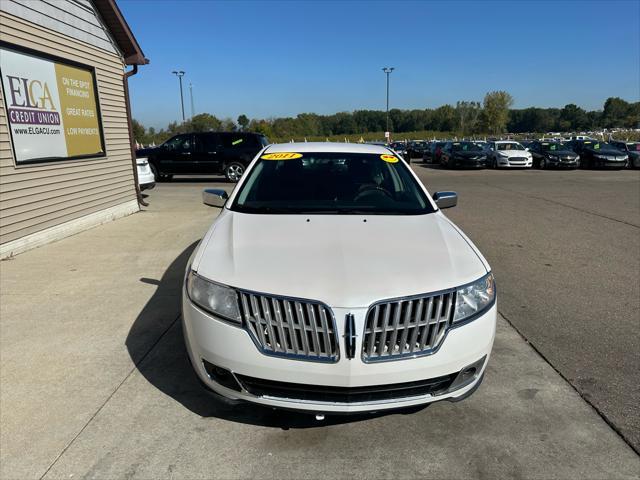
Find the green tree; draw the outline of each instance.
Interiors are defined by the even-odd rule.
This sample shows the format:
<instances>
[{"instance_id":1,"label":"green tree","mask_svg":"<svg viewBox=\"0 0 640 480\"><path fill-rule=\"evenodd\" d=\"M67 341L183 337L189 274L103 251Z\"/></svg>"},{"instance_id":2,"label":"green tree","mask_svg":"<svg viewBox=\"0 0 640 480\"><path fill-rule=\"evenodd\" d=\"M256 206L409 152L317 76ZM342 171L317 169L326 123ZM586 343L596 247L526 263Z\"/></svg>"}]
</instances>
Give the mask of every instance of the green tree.
<instances>
[{"instance_id":1,"label":"green tree","mask_svg":"<svg viewBox=\"0 0 640 480\"><path fill-rule=\"evenodd\" d=\"M145 143L147 139L146 136L146 130L144 126L140 122L135 119L132 119L132 128L134 140L140 143Z\"/></svg>"},{"instance_id":2,"label":"green tree","mask_svg":"<svg viewBox=\"0 0 640 480\"><path fill-rule=\"evenodd\" d=\"M602 116L603 126L606 127L619 127L623 126L627 119L631 105L624 100L618 97L610 97L605 102Z\"/></svg>"},{"instance_id":3,"label":"green tree","mask_svg":"<svg viewBox=\"0 0 640 480\"><path fill-rule=\"evenodd\" d=\"M458 101L456 104L455 110L458 129L462 135L468 135L466 134L476 133L482 107L479 102L471 101Z\"/></svg>"},{"instance_id":4,"label":"green tree","mask_svg":"<svg viewBox=\"0 0 640 480\"><path fill-rule=\"evenodd\" d=\"M193 117L188 121L177 127L178 133L182 133L186 131L196 132L215 131L221 130L223 126L221 121L214 116L208 113L201 113Z\"/></svg>"},{"instance_id":5,"label":"green tree","mask_svg":"<svg viewBox=\"0 0 640 480\"><path fill-rule=\"evenodd\" d=\"M509 110L513 103L513 97L505 91L494 91L486 94L483 103L484 114L486 123L486 126L490 133L497 134L504 132L506 129L507 123L509 119Z\"/></svg>"},{"instance_id":6,"label":"green tree","mask_svg":"<svg viewBox=\"0 0 640 480\"><path fill-rule=\"evenodd\" d=\"M580 130L588 127L588 123L587 112L583 109L574 104L566 104L560 112L559 123L559 130L567 131L570 130Z\"/></svg>"},{"instance_id":7,"label":"green tree","mask_svg":"<svg viewBox=\"0 0 640 480\"><path fill-rule=\"evenodd\" d=\"M246 115L242 114L238 116L237 121L237 122L240 127L241 131L246 131L248 126L249 126L250 121L248 117Z\"/></svg>"},{"instance_id":8,"label":"green tree","mask_svg":"<svg viewBox=\"0 0 640 480\"><path fill-rule=\"evenodd\" d=\"M219 130L224 131L230 131L232 132L237 130L237 126L234 121L230 118L226 118L222 120L220 125Z\"/></svg>"},{"instance_id":9,"label":"green tree","mask_svg":"<svg viewBox=\"0 0 640 480\"><path fill-rule=\"evenodd\" d=\"M262 134L268 137L273 137L273 131L270 123L266 120L251 120L249 125L249 129L254 132Z\"/></svg>"},{"instance_id":10,"label":"green tree","mask_svg":"<svg viewBox=\"0 0 640 480\"><path fill-rule=\"evenodd\" d=\"M433 111L433 126L434 130L445 132L451 131L455 129L456 123L456 111L452 106L447 104L439 107Z\"/></svg>"}]
</instances>

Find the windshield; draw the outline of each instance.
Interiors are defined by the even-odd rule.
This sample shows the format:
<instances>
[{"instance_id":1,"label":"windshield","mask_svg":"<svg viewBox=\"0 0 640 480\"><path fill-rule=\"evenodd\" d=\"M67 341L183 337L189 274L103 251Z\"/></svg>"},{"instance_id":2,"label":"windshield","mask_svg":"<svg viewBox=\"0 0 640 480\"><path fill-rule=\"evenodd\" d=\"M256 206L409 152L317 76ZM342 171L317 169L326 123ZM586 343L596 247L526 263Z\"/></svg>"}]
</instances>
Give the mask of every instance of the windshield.
<instances>
[{"instance_id":1,"label":"windshield","mask_svg":"<svg viewBox=\"0 0 640 480\"><path fill-rule=\"evenodd\" d=\"M542 143L541 145L543 150L546 151L556 151L571 150L571 149L568 145L563 143L556 142L554 143Z\"/></svg>"},{"instance_id":2,"label":"windshield","mask_svg":"<svg viewBox=\"0 0 640 480\"><path fill-rule=\"evenodd\" d=\"M470 142L456 142L452 144L452 151L457 152L463 151L474 152L478 152L482 151L482 147L480 145Z\"/></svg>"},{"instance_id":3,"label":"windshield","mask_svg":"<svg viewBox=\"0 0 640 480\"><path fill-rule=\"evenodd\" d=\"M584 141L583 144L584 148L587 148L595 150L614 150L615 148L611 145L607 143L603 142L591 141Z\"/></svg>"},{"instance_id":4,"label":"windshield","mask_svg":"<svg viewBox=\"0 0 640 480\"><path fill-rule=\"evenodd\" d=\"M291 159L282 159L282 153L263 154L248 174L238 193L231 210L248 213L279 214L367 214L410 215L433 213L434 209L421 188L404 163L392 154L316 153L292 153L284 153Z\"/></svg>"},{"instance_id":5,"label":"windshield","mask_svg":"<svg viewBox=\"0 0 640 480\"><path fill-rule=\"evenodd\" d=\"M510 142L506 143L497 143L495 148L499 151L514 150L525 150L525 149L520 143L514 142Z\"/></svg>"}]
</instances>

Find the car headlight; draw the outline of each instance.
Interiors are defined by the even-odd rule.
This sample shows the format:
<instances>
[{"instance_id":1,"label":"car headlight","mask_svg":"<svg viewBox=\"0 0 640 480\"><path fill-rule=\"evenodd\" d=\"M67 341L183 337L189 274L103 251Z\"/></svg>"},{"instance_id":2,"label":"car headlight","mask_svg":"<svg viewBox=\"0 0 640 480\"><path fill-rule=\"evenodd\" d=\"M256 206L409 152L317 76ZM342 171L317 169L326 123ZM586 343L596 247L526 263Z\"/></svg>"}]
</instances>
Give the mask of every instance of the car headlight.
<instances>
[{"instance_id":1,"label":"car headlight","mask_svg":"<svg viewBox=\"0 0 640 480\"><path fill-rule=\"evenodd\" d=\"M190 270L186 280L186 285L187 293L192 302L206 311L231 322L238 323L242 323L236 291L230 288L207 280Z\"/></svg>"},{"instance_id":2,"label":"car headlight","mask_svg":"<svg viewBox=\"0 0 640 480\"><path fill-rule=\"evenodd\" d=\"M494 278L491 272L477 281L459 288L456 293L456 301L453 324L463 323L471 320L492 306L495 300L496 292Z\"/></svg>"}]
</instances>

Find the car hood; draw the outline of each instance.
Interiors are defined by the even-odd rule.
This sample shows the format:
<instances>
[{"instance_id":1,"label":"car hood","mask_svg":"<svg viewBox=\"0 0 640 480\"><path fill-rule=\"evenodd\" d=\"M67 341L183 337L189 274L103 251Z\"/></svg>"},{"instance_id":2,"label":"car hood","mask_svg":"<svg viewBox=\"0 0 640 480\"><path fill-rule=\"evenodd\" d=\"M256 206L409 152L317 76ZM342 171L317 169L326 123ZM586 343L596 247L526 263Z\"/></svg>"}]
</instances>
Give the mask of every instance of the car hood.
<instances>
[{"instance_id":1,"label":"car hood","mask_svg":"<svg viewBox=\"0 0 640 480\"><path fill-rule=\"evenodd\" d=\"M530 152L523 150L498 150L497 153L504 156L511 157L528 157L530 154Z\"/></svg>"},{"instance_id":2,"label":"car hood","mask_svg":"<svg viewBox=\"0 0 640 480\"><path fill-rule=\"evenodd\" d=\"M584 150L594 155L613 156L627 156L626 152L622 152L618 150L612 149L601 149L585 148Z\"/></svg>"},{"instance_id":3,"label":"car hood","mask_svg":"<svg viewBox=\"0 0 640 480\"><path fill-rule=\"evenodd\" d=\"M485 157L486 155L484 152L480 151L471 152L467 151L459 151L451 153L455 156L464 158L468 158Z\"/></svg>"},{"instance_id":4,"label":"car hood","mask_svg":"<svg viewBox=\"0 0 640 480\"><path fill-rule=\"evenodd\" d=\"M378 300L432 292L462 285L476 280L487 272L484 262L465 238L441 212L416 216L302 215L260 215L239 213L224 209L204 239L194 258L192 268L204 277L237 288L286 296L318 300L334 307L366 307Z\"/></svg>"},{"instance_id":5,"label":"car hood","mask_svg":"<svg viewBox=\"0 0 640 480\"><path fill-rule=\"evenodd\" d=\"M564 157L567 156L572 157L576 157L579 155L574 152L570 150L562 150L558 151L547 151L543 152L547 155L558 156Z\"/></svg>"}]
</instances>

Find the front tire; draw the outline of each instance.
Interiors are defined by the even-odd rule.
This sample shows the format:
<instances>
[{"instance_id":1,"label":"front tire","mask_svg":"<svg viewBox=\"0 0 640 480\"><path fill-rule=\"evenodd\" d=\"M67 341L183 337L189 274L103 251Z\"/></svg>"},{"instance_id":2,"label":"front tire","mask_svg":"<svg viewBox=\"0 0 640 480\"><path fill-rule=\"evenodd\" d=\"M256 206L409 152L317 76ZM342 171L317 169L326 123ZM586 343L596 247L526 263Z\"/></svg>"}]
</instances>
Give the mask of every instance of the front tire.
<instances>
[{"instance_id":1,"label":"front tire","mask_svg":"<svg viewBox=\"0 0 640 480\"><path fill-rule=\"evenodd\" d=\"M238 162L233 162L225 166L224 174L227 180L236 183L238 182L244 173L245 169L244 165Z\"/></svg>"},{"instance_id":2,"label":"front tire","mask_svg":"<svg viewBox=\"0 0 640 480\"><path fill-rule=\"evenodd\" d=\"M545 169L547 168L546 161L545 157L540 160L539 168L544 170Z\"/></svg>"},{"instance_id":3,"label":"front tire","mask_svg":"<svg viewBox=\"0 0 640 480\"><path fill-rule=\"evenodd\" d=\"M169 181L172 179L173 175L159 173L155 165L151 164L150 163L150 167L154 176L156 181L158 182L162 182Z\"/></svg>"}]
</instances>

